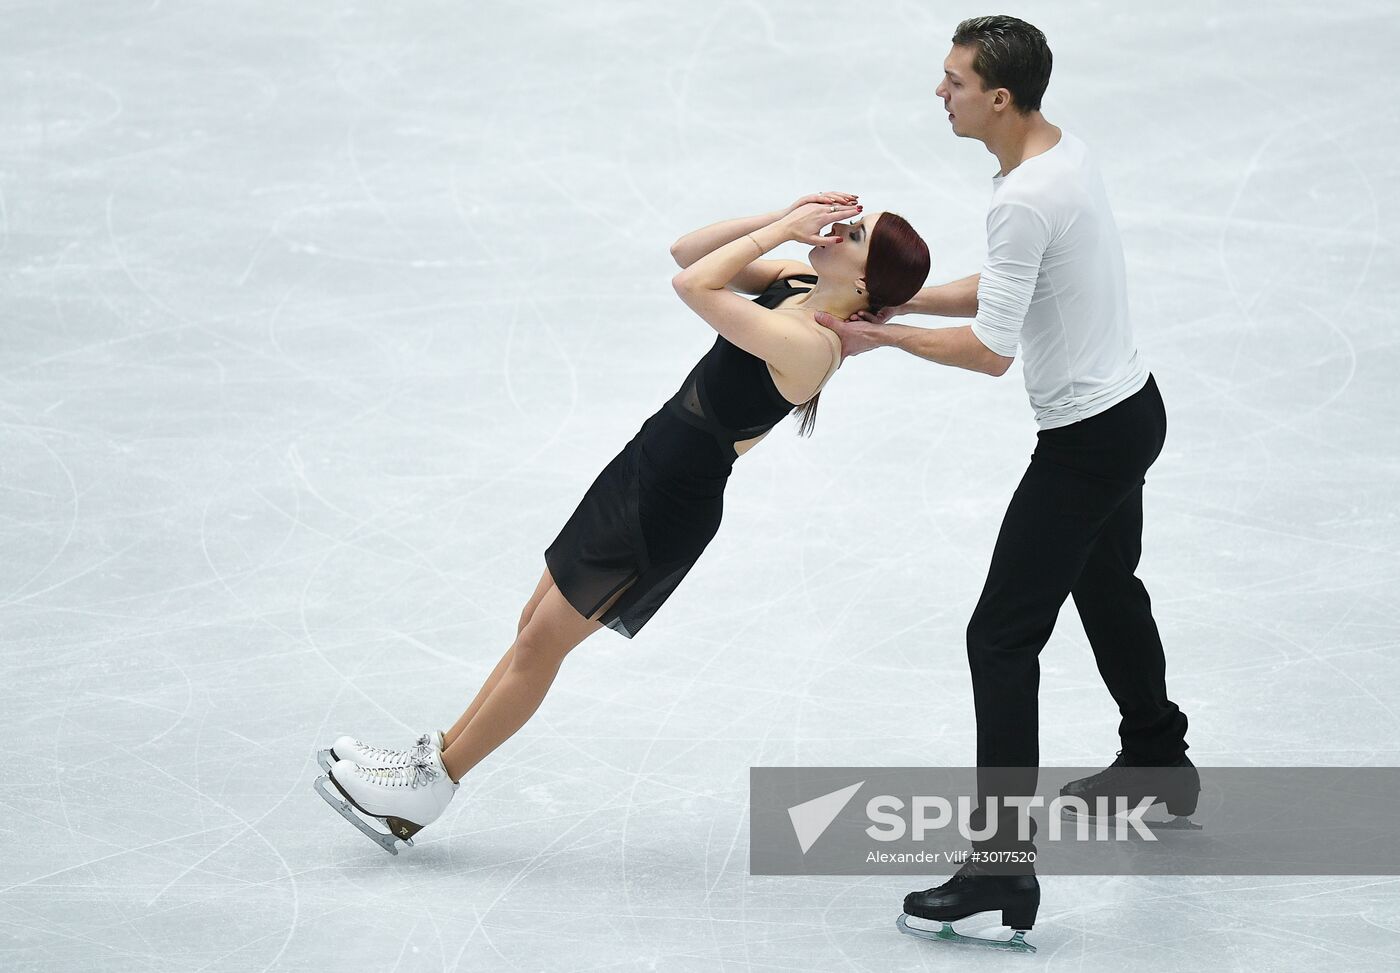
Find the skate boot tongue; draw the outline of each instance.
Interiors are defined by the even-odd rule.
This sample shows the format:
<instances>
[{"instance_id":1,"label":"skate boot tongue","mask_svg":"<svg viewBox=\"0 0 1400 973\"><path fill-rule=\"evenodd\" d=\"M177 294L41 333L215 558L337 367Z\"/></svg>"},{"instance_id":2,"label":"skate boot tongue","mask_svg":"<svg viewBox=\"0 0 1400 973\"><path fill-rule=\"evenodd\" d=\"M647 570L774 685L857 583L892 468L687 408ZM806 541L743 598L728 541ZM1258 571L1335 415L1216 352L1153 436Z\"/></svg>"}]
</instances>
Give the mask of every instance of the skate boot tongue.
<instances>
[{"instance_id":1,"label":"skate boot tongue","mask_svg":"<svg viewBox=\"0 0 1400 973\"><path fill-rule=\"evenodd\" d=\"M1027 863L1013 860L1004 861L981 859L970 859L960 867L951 880L963 880L1012 876L1029 873L1033 875L1033 866ZM997 855L997 851L992 851L987 854Z\"/></svg>"},{"instance_id":2,"label":"skate boot tongue","mask_svg":"<svg viewBox=\"0 0 1400 973\"><path fill-rule=\"evenodd\" d=\"M963 881L992 873L986 862L976 859L968 858L949 881Z\"/></svg>"},{"instance_id":3,"label":"skate boot tongue","mask_svg":"<svg viewBox=\"0 0 1400 973\"><path fill-rule=\"evenodd\" d=\"M1125 754L1124 750L1119 750L1116 754L1114 761L1105 769L1085 779L1084 783L1090 785L1097 785L1114 779L1120 773L1121 769L1133 766L1133 760Z\"/></svg>"}]
</instances>

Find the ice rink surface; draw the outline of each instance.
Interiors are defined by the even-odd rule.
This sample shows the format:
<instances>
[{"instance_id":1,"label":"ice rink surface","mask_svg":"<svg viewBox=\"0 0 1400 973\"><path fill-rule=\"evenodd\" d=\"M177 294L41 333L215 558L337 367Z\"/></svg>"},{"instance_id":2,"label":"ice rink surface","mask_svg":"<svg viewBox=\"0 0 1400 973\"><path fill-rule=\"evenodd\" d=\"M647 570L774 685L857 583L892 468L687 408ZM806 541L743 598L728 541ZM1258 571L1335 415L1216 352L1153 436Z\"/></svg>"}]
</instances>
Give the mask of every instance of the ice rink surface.
<instances>
[{"instance_id":1,"label":"ice rink surface","mask_svg":"<svg viewBox=\"0 0 1400 973\"><path fill-rule=\"evenodd\" d=\"M395 859L354 832L313 794L314 751L344 731L393 745L454 720L509 643L548 544L596 473L678 383L714 336L671 292L669 243L694 227L836 188L907 216L931 243L936 283L978 270L995 157L951 132L934 90L956 21L992 11L1022 15L1047 31L1057 61L1044 112L1096 152L1125 241L1135 333L1168 403L1169 442L1148 480L1144 563L1195 762L1208 765L1396 765L1400 756L1400 424L1396 159L1400 30L1392 2L964 5L941 3L8 3L0 43L0 488L1 967L8 971L515 970L1393 970L1400 966L1400 881L1395 878L1044 878L1034 957L979 954L895 933L902 894L942 878L760 878L748 875L748 771L754 765L967 765L976 755L963 637L1004 507L1035 441L1019 367L997 380L882 351L847 361L824 396L814 438L799 441L790 421L736 465L722 531L683 586L634 642L605 630L574 652L536 719L467 778L447 815ZM1070 606L1042 657L1042 756L1047 765L1101 765L1115 754L1117 715Z\"/></svg>"}]
</instances>

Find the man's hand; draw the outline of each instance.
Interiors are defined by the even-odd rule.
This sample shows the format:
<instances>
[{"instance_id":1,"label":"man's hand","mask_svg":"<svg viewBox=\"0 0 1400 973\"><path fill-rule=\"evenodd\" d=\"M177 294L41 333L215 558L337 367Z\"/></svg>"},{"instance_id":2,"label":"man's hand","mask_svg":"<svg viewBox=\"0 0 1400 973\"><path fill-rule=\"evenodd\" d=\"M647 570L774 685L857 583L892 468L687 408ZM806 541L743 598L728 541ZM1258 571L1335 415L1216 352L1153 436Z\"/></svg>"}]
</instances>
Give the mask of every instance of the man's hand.
<instances>
[{"instance_id":1,"label":"man's hand","mask_svg":"<svg viewBox=\"0 0 1400 973\"><path fill-rule=\"evenodd\" d=\"M863 311L855 315L848 321L842 321L824 311L817 311L814 316L818 323L837 333L841 341L842 359L863 353L884 344L883 326L888 317L876 324L878 317ZM895 309L888 309L892 315Z\"/></svg>"},{"instance_id":2,"label":"man's hand","mask_svg":"<svg viewBox=\"0 0 1400 973\"><path fill-rule=\"evenodd\" d=\"M902 307L885 307L877 315L865 310L858 311L852 314L848 321L863 321L879 325L887 324L894 316L902 312Z\"/></svg>"}]
</instances>

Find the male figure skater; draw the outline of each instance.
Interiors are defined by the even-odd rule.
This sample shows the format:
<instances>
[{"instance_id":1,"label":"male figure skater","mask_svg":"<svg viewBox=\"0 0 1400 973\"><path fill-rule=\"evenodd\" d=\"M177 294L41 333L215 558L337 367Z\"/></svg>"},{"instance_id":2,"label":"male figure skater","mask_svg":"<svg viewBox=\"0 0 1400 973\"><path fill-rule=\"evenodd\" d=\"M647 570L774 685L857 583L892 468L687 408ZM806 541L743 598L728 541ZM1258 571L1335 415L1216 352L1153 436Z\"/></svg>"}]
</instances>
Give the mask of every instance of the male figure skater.
<instances>
[{"instance_id":1,"label":"male figure skater","mask_svg":"<svg viewBox=\"0 0 1400 973\"><path fill-rule=\"evenodd\" d=\"M1038 658L1066 598L1072 594L1101 673L1120 710L1122 751L1108 770L1065 786L1064 792L1094 801L1097 795L1131 796L1142 786L1137 766L1192 767L1185 755L1187 718L1167 696L1163 652L1146 590L1134 573L1141 553L1143 477L1162 449L1167 419L1156 384L1136 348L1129 323L1122 246L1100 175L1084 143L1045 120L1039 109L1053 63L1043 32L1016 18L993 15L959 23L938 90L954 135L980 140L999 161L987 220L988 252L982 273L920 291L909 303L874 316L864 312L845 322L820 314L817 320L841 334L844 355L890 345L930 361L1002 376L1020 351L1025 383L1039 428L1037 447L1005 514L982 593L966 631L976 713L979 810L974 827L996 823L996 834L975 844L968 863L944 885L905 897L906 914L945 923L936 938L962 940L947 923L981 912L1001 910L1004 924L1021 931L1032 927L1039 901L1039 886L1026 856L1035 844L1016 840L1015 809L1007 810L1005 797L1034 794L1038 761ZM901 312L975 318L969 326L927 329L885 323ZM1172 777L1182 785L1164 797L1172 813L1191 814L1200 782L1193 770ZM1011 940L970 941L1031 950L1018 931Z\"/></svg>"}]
</instances>

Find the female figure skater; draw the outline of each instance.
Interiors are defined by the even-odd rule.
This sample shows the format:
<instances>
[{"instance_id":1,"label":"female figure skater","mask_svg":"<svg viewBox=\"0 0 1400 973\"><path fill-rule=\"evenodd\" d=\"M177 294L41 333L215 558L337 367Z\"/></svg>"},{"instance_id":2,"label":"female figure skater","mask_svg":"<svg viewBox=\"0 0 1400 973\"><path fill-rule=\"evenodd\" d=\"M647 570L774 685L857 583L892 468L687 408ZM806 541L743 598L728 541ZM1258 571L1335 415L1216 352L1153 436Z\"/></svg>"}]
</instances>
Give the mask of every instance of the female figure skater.
<instances>
[{"instance_id":1,"label":"female figure skater","mask_svg":"<svg viewBox=\"0 0 1400 973\"><path fill-rule=\"evenodd\" d=\"M811 433L819 392L841 364L840 340L813 317L824 310L842 321L857 311L904 304L923 286L930 266L928 247L903 218L893 213L870 214L851 224L837 222L862 214L856 195L833 192L804 196L782 212L720 222L685 235L670 248L682 270L671 282L682 300L719 333L714 345L692 369L676 394L661 407L599 475L545 554L546 568L519 619L517 636L459 720L445 732L424 734L410 750L384 750L344 736L319 757L328 774L315 781L319 793L344 817L391 853L443 813L461 777L519 729L538 708L568 652L605 624L630 639L644 626L693 565L720 525L724 487L734 462L791 411L801 415L800 434ZM788 240L811 244L810 263L759 258ZM354 813L384 821L391 833L385 835ZM749 301L733 291L758 294Z\"/></svg>"}]
</instances>

